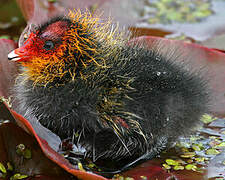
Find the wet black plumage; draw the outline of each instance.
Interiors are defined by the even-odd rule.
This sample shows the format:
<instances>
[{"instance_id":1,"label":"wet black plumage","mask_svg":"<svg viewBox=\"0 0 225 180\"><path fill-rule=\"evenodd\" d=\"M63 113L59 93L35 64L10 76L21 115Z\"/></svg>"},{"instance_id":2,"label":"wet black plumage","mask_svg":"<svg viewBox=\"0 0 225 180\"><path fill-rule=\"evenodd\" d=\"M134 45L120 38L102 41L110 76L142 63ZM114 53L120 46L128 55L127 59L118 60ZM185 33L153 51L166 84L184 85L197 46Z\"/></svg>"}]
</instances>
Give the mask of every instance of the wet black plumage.
<instances>
[{"instance_id":1,"label":"wet black plumage","mask_svg":"<svg viewBox=\"0 0 225 180\"><path fill-rule=\"evenodd\" d=\"M64 69L71 70L59 77L54 76L52 80L47 83L43 84L32 79L27 71L30 67L25 64L21 69L22 73L17 79L15 86L15 99L18 103L16 110L30 120L33 115L39 120L41 124L49 129L61 137L61 139L72 138L76 132L80 136L75 142L86 149L86 156L93 158L94 160L101 159L109 159L117 161L129 158L133 160L142 157L141 159L148 159L155 156L172 143L176 141L178 137L189 133L199 122L200 117L208 111L208 93L206 89L206 82L201 76L196 73L187 71L183 64L176 63L173 59L177 55L168 56L165 54L160 54L158 50L161 46L156 44L152 49L148 49L141 45L127 45L126 40L123 42L118 39L116 43L111 44L102 40L91 28L86 28L86 33L80 32L80 36L85 35L86 39L93 36L89 45L89 49L83 49L88 54L78 51L74 51L71 58L70 47L65 47L62 57L65 62ZM46 43L46 40L43 34L48 31L48 27L58 22L66 22L67 27L61 29L66 31L74 27L74 22L69 18L56 18L42 25L35 33ZM82 65L83 61L89 61L92 56L96 62L91 61L87 66ZM85 26L80 16L76 23L80 26ZM54 70L54 65L46 72L53 73L59 72ZM57 42L63 41L62 37L58 37ZM55 41L55 38L50 37L50 41ZM97 49L97 53L90 49L92 48ZM67 43L73 43L70 38ZM83 57L81 62L78 57ZM73 63L73 57L77 63ZM31 45L35 46L35 42ZM70 72L74 72L73 76Z\"/></svg>"}]
</instances>

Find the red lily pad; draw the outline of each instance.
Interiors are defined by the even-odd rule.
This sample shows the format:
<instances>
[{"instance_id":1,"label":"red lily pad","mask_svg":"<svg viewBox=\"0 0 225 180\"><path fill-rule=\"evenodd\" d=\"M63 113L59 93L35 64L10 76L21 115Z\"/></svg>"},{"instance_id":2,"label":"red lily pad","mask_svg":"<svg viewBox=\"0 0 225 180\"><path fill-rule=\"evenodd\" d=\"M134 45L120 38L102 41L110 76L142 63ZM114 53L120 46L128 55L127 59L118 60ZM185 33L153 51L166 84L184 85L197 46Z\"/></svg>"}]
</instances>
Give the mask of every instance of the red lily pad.
<instances>
[{"instance_id":1,"label":"red lily pad","mask_svg":"<svg viewBox=\"0 0 225 180\"><path fill-rule=\"evenodd\" d=\"M1 158L0 160L2 164L6 166L6 165L9 161L12 165L14 169L13 170L14 173L18 172L25 175L30 176L35 176L40 174L45 175L51 177L52 175L52 178L57 176L58 179L63 178L70 179L71 175L58 166L46 157L40 149L38 144L33 137L26 133L24 130L12 123L5 123L0 126L0 148ZM17 147L21 145L24 145L31 153L31 158L24 158L24 156L17 153ZM51 169L51 171L48 170Z\"/></svg>"},{"instance_id":2,"label":"red lily pad","mask_svg":"<svg viewBox=\"0 0 225 180\"><path fill-rule=\"evenodd\" d=\"M14 41L6 39L0 39L0 77L0 96L8 97L9 96L10 86L11 88L14 83L14 80L17 74L17 71L16 64L12 62L9 62L7 58L7 54L12 50L16 48L16 44Z\"/></svg>"},{"instance_id":3,"label":"red lily pad","mask_svg":"<svg viewBox=\"0 0 225 180\"><path fill-rule=\"evenodd\" d=\"M49 145L47 141L39 137L32 127L29 121L28 121L14 111L9 109L6 105L1 102L1 111L0 115L7 114L7 116L1 116L0 119L10 119L15 118L15 121L22 127L19 127L15 124L8 122L0 125L0 152L4 155L0 159L1 163L5 164L10 161L13 164L15 172L19 172L25 174L29 176L34 176L39 175L57 178L70 179L74 176L80 179L88 179L92 180L97 179L104 179L106 178L97 175L82 171L77 169L72 165L62 156L52 149ZM26 146L25 147L31 151L31 158L23 160L24 159L17 151L16 147L21 144ZM51 169L51 171L48 170Z\"/></svg>"},{"instance_id":4,"label":"red lily pad","mask_svg":"<svg viewBox=\"0 0 225 180\"><path fill-rule=\"evenodd\" d=\"M4 123L0 126L0 153L4 155L0 157L0 161L4 166L9 162L13 165L14 169L13 171L8 173L8 176L12 176L13 172L16 172L30 176L35 177L32 179L73 179L73 176L71 174L81 179L106 179L100 176L84 172L76 169L64 159L61 155L56 152L48 145L47 141L41 138L36 134L28 121L18 114L8 108L4 103L0 103L0 114L5 116L0 116L0 119L15 119L23 128L18 127L16 124L10 122ZM131 170L126 172L121 175L127 177L131 177L135 179L151 178L164 179L169 179L174 178L188 180L193 180L202 179L203 175L201 173L184 170L185 171L175 171L171 172L165 171L162 167L163 158L159 159L154 159L144 163ZM32 152L30 158L25 158L18 153L17 148L19 145L23 145ZM23 131L24 128L27 132ZM65 169L66 171L62 170Z\"/></svg>"}]
</instances>

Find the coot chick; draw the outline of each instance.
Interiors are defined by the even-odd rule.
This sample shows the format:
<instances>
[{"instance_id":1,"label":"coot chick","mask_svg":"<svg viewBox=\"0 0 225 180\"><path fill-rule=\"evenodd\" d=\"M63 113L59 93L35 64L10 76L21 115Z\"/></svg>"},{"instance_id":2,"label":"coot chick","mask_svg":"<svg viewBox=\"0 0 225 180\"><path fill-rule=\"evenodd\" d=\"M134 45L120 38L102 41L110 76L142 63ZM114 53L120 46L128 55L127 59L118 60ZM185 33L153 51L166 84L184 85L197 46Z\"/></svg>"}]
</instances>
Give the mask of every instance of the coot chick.
<instances>
[{"instance_id":1,"label":"coot chick","mask_svg":"<svg viewBox=\"0 0 225 180\"><path fill-rule=\"evenodd\" d=\"M28 119L35 117L40 123L63 139L75 137L76 144L85 149L85 155L95 160L101 160L108 159L117 162L129 159L135 162L140 160L153 158L181 136L189 133L199 122L200 117L208 110L208 95L205 82L200 75L187 71L184 66L169 59L167 55L160 54L157 48L148 49L140 45L128 45L128 38L124 38L111 27L110 23L103 23L88 13L72 12L67 16L54 18L36 28L21 47L11 52L8 56L9 60L18 62L21 66L19 75L16 81L14 98L18 102L16 110Z\"/></svg>"}]
</instances>

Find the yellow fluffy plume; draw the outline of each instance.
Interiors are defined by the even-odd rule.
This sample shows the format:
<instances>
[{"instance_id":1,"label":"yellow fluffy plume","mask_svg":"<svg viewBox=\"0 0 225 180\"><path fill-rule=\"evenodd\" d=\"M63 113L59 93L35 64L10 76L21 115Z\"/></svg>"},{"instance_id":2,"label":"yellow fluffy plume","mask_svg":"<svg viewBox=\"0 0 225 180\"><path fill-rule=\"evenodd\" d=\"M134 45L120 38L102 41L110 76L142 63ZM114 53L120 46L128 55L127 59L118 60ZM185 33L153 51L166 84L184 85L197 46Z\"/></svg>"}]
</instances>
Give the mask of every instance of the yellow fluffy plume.
<instances>
[{"instance_id":1,"label":"yellow fluffy plume","mask_svg":"<svg viewBox=\"0 0 225 180\"><path fill-rule=\"evenodd\" d=\"M82 70L77 71L78 67L80 69L84 69L94 64L98 67L106 67L105 59L109 56L118 52L115 45L122 43L122 35L118 35L117 28L113 28L109 19L107 22L101 22L99 17L95 17L89 12L82 13L78 10L79 11L70 11L66 18L70 19L71 23L70 25L63 35L61 44L51 53L43 51L35 53L29 61L22 62L22 64L26 69L22 75L26 75L28 80L32 80L35 85L39 85L44 86L56 80L60 82L60 80L67 81L74 80L78 74L83 78L88 74L84 74Z\"/></svg>"}]
</instances>

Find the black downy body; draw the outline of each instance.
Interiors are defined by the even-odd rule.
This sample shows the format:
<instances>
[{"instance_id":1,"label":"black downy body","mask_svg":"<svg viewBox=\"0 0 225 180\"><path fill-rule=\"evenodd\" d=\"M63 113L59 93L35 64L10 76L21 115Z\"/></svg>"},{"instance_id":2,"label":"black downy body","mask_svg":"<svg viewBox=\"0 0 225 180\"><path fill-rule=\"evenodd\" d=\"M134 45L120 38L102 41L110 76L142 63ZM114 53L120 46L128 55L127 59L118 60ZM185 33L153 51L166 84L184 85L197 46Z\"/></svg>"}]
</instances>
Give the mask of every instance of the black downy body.
<instances>
[{"instance_id":1,"label":"black downy body","mask_svg":"<svg viewBox=\"0 0 225 180\"><path fill-rule=\"evenodd\" d=\"M85 69L86 72L97 72L93 75L84 80L78 75L74 80L57 79L46 86L34 86L32 81L25 81L23 76L18 77L15 87L15 99L18 103L16 110L27 118L35 116L41 124L49 129L56 134L62 139L71 138L75 138L74 143L85 148L85 156L98 160L102 160L109 159L113 161L120 162L129 159L131 164L140 160L153 158L164 149L177 140L178 137L188 134L199 122L200 117L208 111L208 94L205 80L198 75L188 71L181 65L173 61L173 55L169 59L165 55L161 55L157 49L146 49L140 45L132 46L124 45L119 48L121 52L112 56L108 56L105 60L107 68L97 68L94 64ZM62 85L54 86L60 81ZM103 53L99 58L105 57ZM77 139L75 136L76 132L78 135Z\"/></svg>"}]
</instances>

